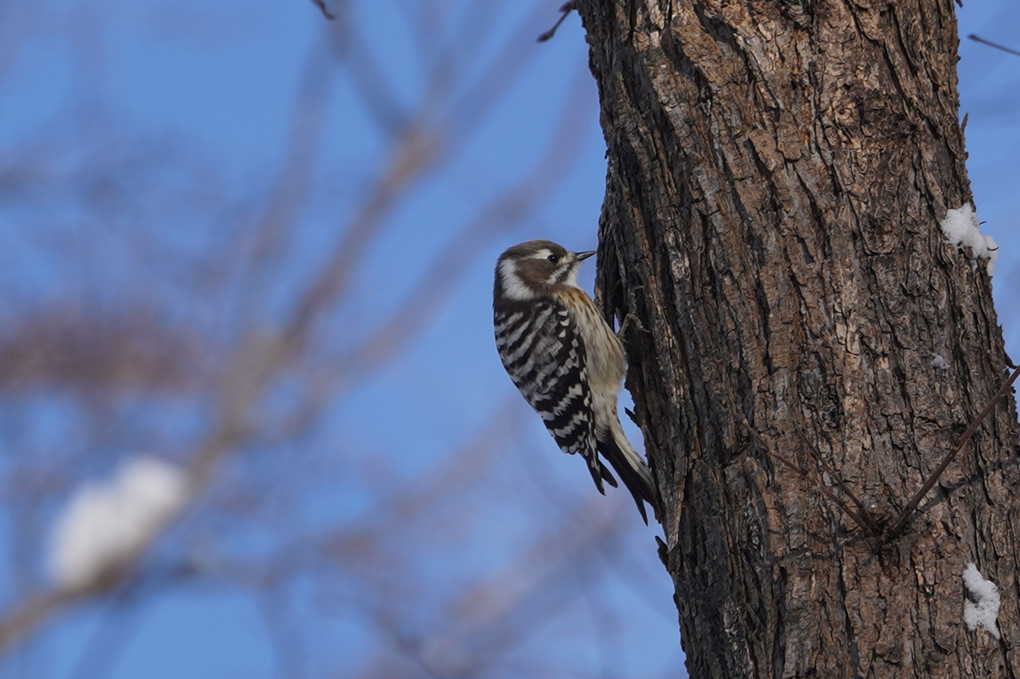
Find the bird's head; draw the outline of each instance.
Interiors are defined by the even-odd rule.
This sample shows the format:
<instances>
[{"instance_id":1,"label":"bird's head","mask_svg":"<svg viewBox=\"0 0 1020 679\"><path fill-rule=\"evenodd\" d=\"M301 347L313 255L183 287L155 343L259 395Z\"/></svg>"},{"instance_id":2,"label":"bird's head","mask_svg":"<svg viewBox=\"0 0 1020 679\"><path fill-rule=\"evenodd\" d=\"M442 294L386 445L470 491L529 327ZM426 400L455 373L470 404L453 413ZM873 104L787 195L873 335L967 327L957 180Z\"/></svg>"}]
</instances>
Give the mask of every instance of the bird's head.
<instances>
[{"instance_id":1,"label":"bird's head","mask_svg":"<svg viewBox=\"0 0 1020 679\"><path fill-rule=\"evenodd\" d=\"M549 293L558 286L578 287L577 276L580 263L596 253L592 251L574 253L554 242L546 240L532 240L514 246L506 250L498 259L495 278L495 296L517 301L527 301Z\"/></svg>"}]
</instances>

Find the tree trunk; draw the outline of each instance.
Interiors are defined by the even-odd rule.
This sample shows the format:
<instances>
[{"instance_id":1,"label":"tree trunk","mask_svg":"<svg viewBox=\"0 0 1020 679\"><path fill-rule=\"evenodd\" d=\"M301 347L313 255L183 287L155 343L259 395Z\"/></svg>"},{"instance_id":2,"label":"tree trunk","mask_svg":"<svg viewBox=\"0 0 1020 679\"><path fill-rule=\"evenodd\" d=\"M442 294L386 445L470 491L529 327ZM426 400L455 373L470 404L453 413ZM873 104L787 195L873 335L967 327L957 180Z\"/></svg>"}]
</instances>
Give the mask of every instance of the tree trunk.
<instances>
[{"instance_id":1,"label":"tree trunk","mask_svg":"<svg viewBox=\"0 0 1020 679\"><path fill-rule=\"evenodd\" d=\"M673 584L691 677L1013 677L1020 674L1018 598L1018 430L1013 395L1001 400L900 531L889 531L895 518L1007 377L1003 341L992 304L986 263L949 244L939 226L947 211L971 201L956 89L957 29L952 0L890 2L669 0L582 0L576 4L586 27L608 150L607 189L600 227L599 294L620 319L631 312L641 323L628 325L629 386L664 503L665 559ZM965 625L963 571L970 562L1000 587L1000 638ZM838 480L862 503L876 526L859 525L823 493L839 495ZM780 454L806 469L808 478L779 463Z\"/></svg>"}]
</instances>

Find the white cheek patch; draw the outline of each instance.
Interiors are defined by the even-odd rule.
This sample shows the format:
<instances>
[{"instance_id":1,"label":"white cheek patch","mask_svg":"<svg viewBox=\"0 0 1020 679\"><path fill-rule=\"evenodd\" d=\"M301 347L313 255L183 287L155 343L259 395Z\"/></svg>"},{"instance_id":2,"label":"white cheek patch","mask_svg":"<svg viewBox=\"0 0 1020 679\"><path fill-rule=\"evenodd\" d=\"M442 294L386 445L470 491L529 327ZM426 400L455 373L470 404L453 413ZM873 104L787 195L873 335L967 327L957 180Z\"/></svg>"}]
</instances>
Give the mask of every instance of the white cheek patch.
<instances>
[{"instance_id":1,"label":"white cheek patch","mask_svg":"<svg viewBox=\"0 0 1020 679\"><path fill-rule=\"evenodd\" d=\"M499 264L500 278L504 293L507 298L518 301L524 301L532 299L534 296L533 292L526 286L517 274L515 263L511 259L506 259Z\"/></svg>"},{"instance_id":2,"label":"white cheek patch","mask_svg":"<svg viewBox=\"0 0 1020 679\"><path fill-rule=\"evenodd\" d=\"M576 261L571 267L567 276L564 282L565 285L581 289L577 279L579 267Z\"/></svg>"}]
</instances>

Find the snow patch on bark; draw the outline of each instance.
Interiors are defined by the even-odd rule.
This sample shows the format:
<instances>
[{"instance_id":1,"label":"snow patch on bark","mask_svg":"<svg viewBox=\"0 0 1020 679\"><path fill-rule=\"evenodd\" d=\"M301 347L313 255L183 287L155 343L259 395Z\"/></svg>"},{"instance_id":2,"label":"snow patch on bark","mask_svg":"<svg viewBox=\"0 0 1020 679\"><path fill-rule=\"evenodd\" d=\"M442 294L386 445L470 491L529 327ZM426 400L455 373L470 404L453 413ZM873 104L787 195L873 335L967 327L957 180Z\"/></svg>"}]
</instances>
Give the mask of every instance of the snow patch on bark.
<instances>
[{"instance_id":1,"label":"snow patch on bark","mask_svg":"<svg viewBox=\"0 0 1020 679\"><path fill-rule=\"evenodd\" d=\"M962 575L967 593L964 610L964 618L968 628L973 631L980 627L985 629L997 639L1001 637L996 622L1000 604L1000 594L995 583L984 578L974 563L969 563Z\"/></svg>"},{"instance_id":2,"label":"snow patch on bark","mask_svg":"<svg viewBox=\"0 0 1020 679\"><path fill-rule=\"evenodd\" d=\"M981 233L979 222L972 204L968 203L958 208L949 210L940 225L943 232L950 244L958 248L965 247L970 248L972 256L977 259L987 258L987 273L991 276L993 272L998 254L998 245L992 237Z\"/></svg>"}]
</instances>

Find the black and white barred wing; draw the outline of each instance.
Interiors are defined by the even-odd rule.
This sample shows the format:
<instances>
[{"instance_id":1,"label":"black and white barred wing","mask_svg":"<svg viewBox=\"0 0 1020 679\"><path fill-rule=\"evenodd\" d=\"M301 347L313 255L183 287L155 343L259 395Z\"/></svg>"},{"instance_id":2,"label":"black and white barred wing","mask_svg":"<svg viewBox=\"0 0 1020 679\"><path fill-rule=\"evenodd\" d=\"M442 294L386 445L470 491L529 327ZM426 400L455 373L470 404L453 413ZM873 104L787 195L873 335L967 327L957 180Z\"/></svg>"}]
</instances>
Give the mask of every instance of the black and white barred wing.
<instances>
[{"instance_id":1,"label":"black and white barred wing","mask_svg":"<svg viewBox=\"0 0 1020 679\"><path fill-rule=\"evenodd\" d=\"M527 401L541 416L547 428L563 452L583 455L597 488L604 493L603 480L613 486L617 485L615 478L598 459L591 394L587 375L585 346L566 307L555 301L550 300L495 312L495 332L497 348L506 370Z\"/></svg>"}]
</instances>

